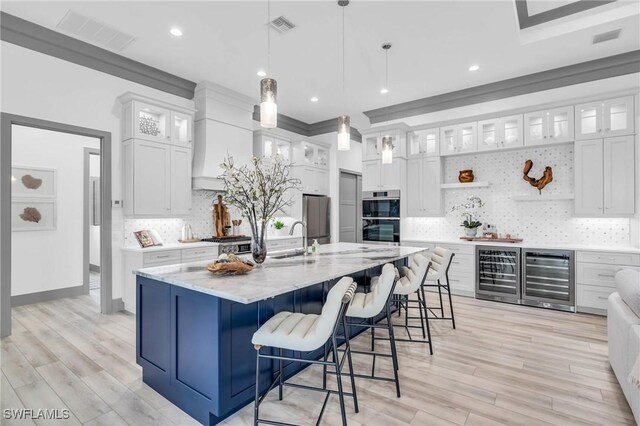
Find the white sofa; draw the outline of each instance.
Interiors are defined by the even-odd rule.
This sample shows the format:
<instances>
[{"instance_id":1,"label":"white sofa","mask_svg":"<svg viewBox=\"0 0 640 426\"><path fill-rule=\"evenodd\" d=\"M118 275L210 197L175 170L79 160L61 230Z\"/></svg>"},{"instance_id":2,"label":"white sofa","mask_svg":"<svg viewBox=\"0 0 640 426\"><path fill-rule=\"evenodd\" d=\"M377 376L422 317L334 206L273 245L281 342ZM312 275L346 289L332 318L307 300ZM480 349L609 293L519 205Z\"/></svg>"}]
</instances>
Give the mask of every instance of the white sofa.
<instances>
[{"instance_id":1,"label":"white sofa","mask_svg":"<svg viewBox=\"0 0 640 426\"><path fill-rule=\"evenodd\" d=\"M621 386L625 396L633 412L636 422L640 425L640 389L630 381L630 374L640 354L640 271L628 270L620 270L615 277L617 291L611 294L608 300L608 307L607 311L608 319L609 362Z\"/></svg>"}]
</instances>

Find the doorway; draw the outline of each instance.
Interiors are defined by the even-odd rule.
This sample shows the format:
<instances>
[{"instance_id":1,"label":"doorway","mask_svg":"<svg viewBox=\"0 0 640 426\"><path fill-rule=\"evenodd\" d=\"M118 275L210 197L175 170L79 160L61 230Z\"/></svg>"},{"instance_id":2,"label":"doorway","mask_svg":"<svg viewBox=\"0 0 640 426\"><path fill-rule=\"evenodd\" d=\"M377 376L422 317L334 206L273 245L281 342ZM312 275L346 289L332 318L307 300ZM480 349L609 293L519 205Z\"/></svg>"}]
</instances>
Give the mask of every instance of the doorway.
<instances>
[{"instance_id":1,"label":"doorway","mask_svg":"<svg viewBox=\"0 0 640 426\"><path fill-rule=\"evenodd\" d=\"M362 177L360 174L341 170L339 180L339 242L345 242L362 243Z\"/></svg>"},{"instance_id":2,"label":"doorway","mask_svg":"<svg viewBox=\"0 0 640 426\"><path fill-rule=\"evenodd\" d=\"M100 312L112 313L111 252L111 134L106 132L10 114L2 113L0 148L0 244L2 252L0 263L0 337L11 335L11 307L31 303L88 293L90 283L85 278L90 269L90 250L87 246L87 224L91 222L89 197L85 196L90 183L83 180L84 174L92 170L83 160L85 156L100 154L94 160L98 180L93 191L95 216L100 221L97 230L99 236L98 253ZM84 152L85 145L93 150L93 154Z\"/></svg>"},{"instance_id":3,"label":"doorway","mask_svg":"<svg viewBox=\"0 0 640 426\"><path fill-rule=\"evenodd\" d=\"M84 236L83 241L83 279L84 293L89 294L93 300L100 304L100 289L101 285L100 272L100 255L101 251L100 230L101 221L100 208L100 151L96 149L84 147L84 171L83 175L84 189L83 208L84 212L83 223Z\"/></svg>"}]
</instances>

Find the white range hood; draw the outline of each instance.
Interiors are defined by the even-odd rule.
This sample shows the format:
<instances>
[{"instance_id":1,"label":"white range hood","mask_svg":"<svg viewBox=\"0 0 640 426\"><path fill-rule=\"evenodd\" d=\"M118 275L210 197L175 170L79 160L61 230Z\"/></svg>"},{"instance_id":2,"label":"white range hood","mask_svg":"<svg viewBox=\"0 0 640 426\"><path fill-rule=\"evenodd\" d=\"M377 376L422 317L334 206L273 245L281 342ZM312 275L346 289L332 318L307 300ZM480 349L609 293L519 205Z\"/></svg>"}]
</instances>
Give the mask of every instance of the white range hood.
<instances>
[{"instance_id":1,"label":"white range hood","mask_svg":"<svg viewBox=\"0 0 640 426\"><path fill-rule=\"evenodd\" d=\"M218 191L224 189L222 180L218 178L222 172L220 165L228 155L233 157L235 163L241 165L249 163L253 155L253 120L252 115L255 101L244 95L210 82L204 81L197 85L194 98L196 109L194 128L195 142L193 155L192 188Z\"/></svg>"}]
</instances>

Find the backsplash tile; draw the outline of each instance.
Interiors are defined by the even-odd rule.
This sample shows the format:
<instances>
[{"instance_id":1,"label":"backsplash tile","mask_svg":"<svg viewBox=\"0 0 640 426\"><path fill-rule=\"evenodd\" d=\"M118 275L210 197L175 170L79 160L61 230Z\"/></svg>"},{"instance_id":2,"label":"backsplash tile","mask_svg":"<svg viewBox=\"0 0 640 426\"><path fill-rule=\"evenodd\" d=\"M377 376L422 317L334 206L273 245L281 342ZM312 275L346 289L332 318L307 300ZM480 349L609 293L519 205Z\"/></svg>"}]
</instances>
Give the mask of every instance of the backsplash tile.
<instances>
[{"instance_id":1,"label":"backsplash tile","mask_svg":"<svg viewBox=\"0 0 640 426\"><path fill-rule=\"evenodd\" d=\"M402 238L420 238L438 240L458 239L463 233L463 229L459 226L463 219L458 212L451 212L452 206L464 202L469 195L479 196L485 203L477 218L483 223L489 223L495 226L501 235L508 233L523 239L528 243L612 246L630 246L629 232L630 220L625 218L585 218L573 217L574 200L540 201L515 201L511 198L515 195L539 196L538 191L522 179L522 170L527 159L531 159L534 164L529 176L540 178L545 166L552 166L554 180L541 191L547 195L574 194L573 144L555 146L444 157L443 176L445 184L457 182L459 170L473 169L476 181L488 181L491 186L482 188L452 189L444 190L444 217L430 218L408 218L403 221Z\"/></svg>"},{"instance_id":2,"label":"backsplash tile","mask_svg":"<svg viewBox=\"0 0 640 426\"><path fill-rule=\"evenodd\" d=\"M193 190L192 195L192 213L189 217L183 218L126 219L124 221L124 246L137 246L138 244L133 232L144 229L156 229L165 243L176 243L180 237L183 225L187 224L191 225L193 233L200 238L212 236L214 230L212 210L212 202L217 199L218 191ZM239 231L243 235L251 235L251 231L247 221L244 219ZM232 219L242 219L236 208L230 206L230 211ZM286 225L288 226L296 219L290 218L282 218ZM299 228L295 234L300 233Z\"/></svg>"}]
</instances>

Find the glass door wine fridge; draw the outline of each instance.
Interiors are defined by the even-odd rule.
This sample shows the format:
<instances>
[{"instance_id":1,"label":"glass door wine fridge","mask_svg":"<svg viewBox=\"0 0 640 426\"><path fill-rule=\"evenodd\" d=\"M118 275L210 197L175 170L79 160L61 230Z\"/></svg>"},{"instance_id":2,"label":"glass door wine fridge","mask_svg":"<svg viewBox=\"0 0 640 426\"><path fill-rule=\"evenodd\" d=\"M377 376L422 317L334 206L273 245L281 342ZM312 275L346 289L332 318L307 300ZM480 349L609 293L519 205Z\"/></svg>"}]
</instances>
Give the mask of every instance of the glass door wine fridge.
<instances>
[{"instance_id":1,"label":"glass door wine fridge","mask_svg":"<svg viewBox=\"0 0 640 426\"><path fill-rule=\"evenodd\" d=\"M477 246L477 266L476 289L476 297L482 299L493 300L514 303L518 303L521 297L520 278L520 248L484 246Z\"/></svg>"},{"instance_id":2,"label":"glass door wine fridge","mask_svg":"<svg viewBox=\"0 0 640 426\"><path fill-rule=\"evenodd\" d=\"M522 294L522 304L570 311L575 312L574 251L530 249L523 249L522 253L523 271Z\"/></svg>"}]
</instances>

